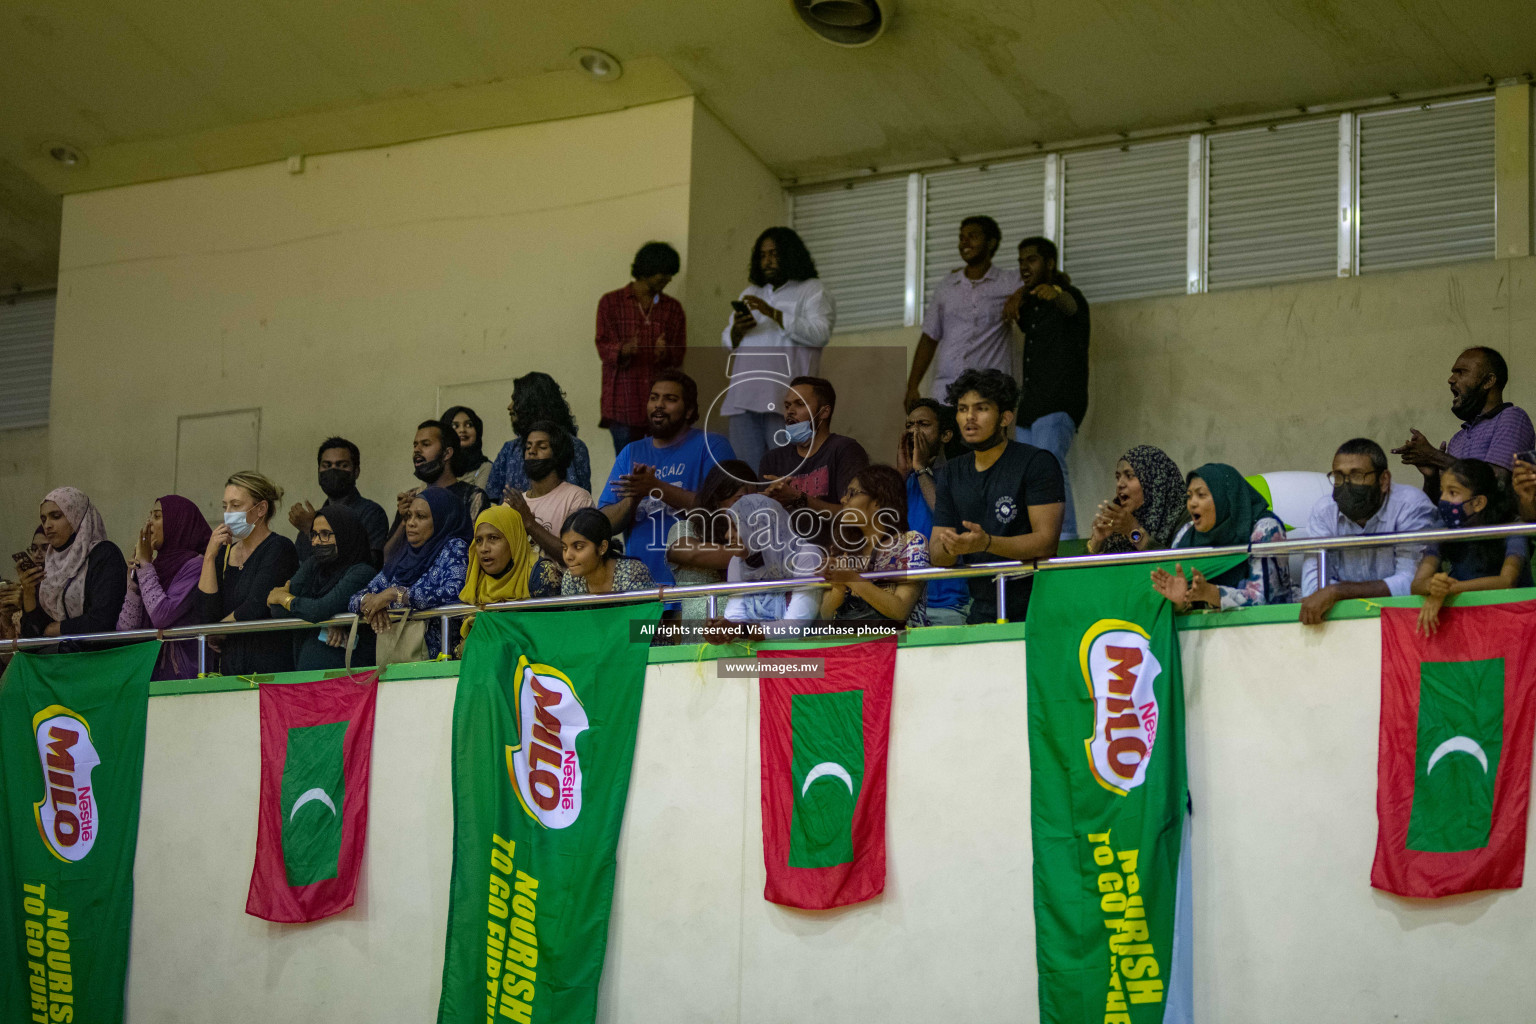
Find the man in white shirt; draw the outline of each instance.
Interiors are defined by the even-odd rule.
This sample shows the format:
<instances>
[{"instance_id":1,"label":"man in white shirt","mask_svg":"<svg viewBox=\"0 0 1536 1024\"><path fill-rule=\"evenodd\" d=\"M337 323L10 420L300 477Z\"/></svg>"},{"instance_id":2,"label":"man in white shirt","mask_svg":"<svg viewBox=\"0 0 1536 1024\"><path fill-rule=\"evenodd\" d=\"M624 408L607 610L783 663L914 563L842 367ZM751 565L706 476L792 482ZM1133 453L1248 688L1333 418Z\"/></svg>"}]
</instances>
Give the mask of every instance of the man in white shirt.
<instances>
[{"instance_id":1,"label":"man in white shirt","mask_svg":"<svg viewBox=\"0 0 1536 1024\"><path fill-rule=\"evenodd\" d=\"M1414 532L1438 527L1435 507L1420 488L1393 486L1384 450L1373 440L1358 437L1341 445L1334 458L1329 478L1334 490L1317 501L1309 515L1308 536L1327 537ZM1322 579L1316 554L1307 555L1303 565L1300 622L1309 625L1320 624L1338 600L1409 594L1414 575L1425 548L1423 544L1337 550L1326 553L1327 579Z\"/></svg>"},{"instance_id":2,"label":"man in white shirt","mask_svg":"<svg viewBox=\"0 0 1536 1024\"><path fill-rule=\"evenodd\" d=\"M779 445L774 436L784 431L784 413L779 404L792 378L818 374L820 351L828 342L835 323L835 305L820 281L813 261L798 233L784 226L765 229L754 245L749 274L750 284L732 304L735 313L722 335L722 344L733 353L729 364L730 384L720 404L720 413L731 417L728 437L737 456L755 469L767 451Z\"/></svg>"},{"instance_id":3,"label":"man in white shirt","mask_svg":"<svg viewBox=\"0 0 1536 1024\"><path fill-rule=\"evenodd\" d=\"M937 363L929 396L943 403L949 385L966 369L996 369L1013 377L1012 358L1014 339L1011 322L1003 311L1009 297L1021 287L1022 280L1018 271L995 266L992 261L1002 239L998 224L990 216L972 215L960 222L959 252L965 266L948 274L935 289L925 311L921 334L907 383L906 406L921 398L919 386L937 352Z\"/></svg>"}]
</instances>

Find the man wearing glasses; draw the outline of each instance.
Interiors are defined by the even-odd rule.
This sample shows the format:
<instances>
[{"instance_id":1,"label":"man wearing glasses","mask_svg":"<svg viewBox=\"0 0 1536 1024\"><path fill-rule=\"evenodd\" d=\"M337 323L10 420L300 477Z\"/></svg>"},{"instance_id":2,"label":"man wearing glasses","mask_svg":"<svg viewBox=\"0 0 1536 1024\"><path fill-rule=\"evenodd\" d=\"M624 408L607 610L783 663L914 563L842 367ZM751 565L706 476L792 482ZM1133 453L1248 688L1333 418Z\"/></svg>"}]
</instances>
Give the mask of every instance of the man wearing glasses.
<instances>
[{"instance_id":1,"label":"man wearing glasses","mask_svg":"<svg viewBox=\"0 0 1536 1024\"><path fill-rule=\"evenodd\" d=\"M1333 492L1320 498L1311 511L1308 523L1308 537L1332 537L1415 532L1438 527L1435 507L1419 488L1393 485L1384 450L1371 439L1359 438L1345 442L1335 453L1329 478ZM1424 545L1405 545L1335 550L1326 553L1326 580L1319 571L1318 555L1308 554L1303 565L1300 622L1309 625L1320 624L1340 599L1408 595Z\"/></svg>"}]
</instances>

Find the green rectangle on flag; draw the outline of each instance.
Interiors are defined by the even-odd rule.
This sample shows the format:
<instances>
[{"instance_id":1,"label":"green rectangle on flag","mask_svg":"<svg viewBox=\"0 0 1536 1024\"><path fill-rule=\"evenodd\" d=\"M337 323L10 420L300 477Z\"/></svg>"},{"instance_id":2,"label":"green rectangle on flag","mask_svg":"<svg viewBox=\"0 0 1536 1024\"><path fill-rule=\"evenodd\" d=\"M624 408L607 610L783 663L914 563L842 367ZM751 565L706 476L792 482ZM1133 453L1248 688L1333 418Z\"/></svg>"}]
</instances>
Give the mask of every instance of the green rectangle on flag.
<instances>
[{"instance_id":1,"label":"green rectangle on flag","mask_svg":"<svg viewBox=\"0 0 1536 1024\"><path fill-rule=\"evenodd\" d=\"M1406 845L1411 851L1452 852L1479 849L1488 845L1492 823L1495 783L1503 740L1505 670L1503 658L1461 662L1425 662L1420 665L1419 704L1414 792Z\"/></svg>"},{"instance_id":2,"label":"green rectangle on flag","mask_svg":"<svg viewBox=\"0 0 1536 1024\"><path fill-rule=\"evenodd\" d=\"M344 778L344 742L349 722L289 728L281 790L282 846L288 885L301 886L337 877L343 832Z\"/></svg>"},{"instance_id":3,"label":"green rectangle on flag","mask_svg":"<svg viewBox=\"0 0 1536 1024\"><path fill-rule=\"evenodd\" d=\"M822 868L854 861L852 821L864 774L863 690L797 695L791 698L792 761L791 770L795 788L788 865L799 868Z\"/></svg>"}]
</instances>

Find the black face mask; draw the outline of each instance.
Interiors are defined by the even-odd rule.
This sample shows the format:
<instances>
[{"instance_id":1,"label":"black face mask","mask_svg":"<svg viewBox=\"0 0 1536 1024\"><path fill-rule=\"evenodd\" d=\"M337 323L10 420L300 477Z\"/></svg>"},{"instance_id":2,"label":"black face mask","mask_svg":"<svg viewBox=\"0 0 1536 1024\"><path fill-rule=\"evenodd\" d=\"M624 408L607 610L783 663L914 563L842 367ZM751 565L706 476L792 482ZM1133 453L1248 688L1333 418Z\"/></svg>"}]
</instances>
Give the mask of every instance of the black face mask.
<instances>
[{"instance_id":1,"label":"black face mask","mask_svg":"<svg viewBox=\"0 0 1536 1024\"><path fill-rule=\"evenodd\" d=\"M975 442L961 439L965 447L974 452L985 451L997 445L1006 435L1001 427L983 441Z\"/></svg>"},{"instance_id":2,"label":"black face mask","mask_svg":"<svg viewBox=\"0 0 1536 1024\"><path fill-rule=\"evenodd\" d=\"M325 564L334 561L338 554L338 547L336 543L324 544L312 543L310 549L313 557L318 564Z\"/></svg>"},{"instance_id":3,"label":"black face mask","mask_svg":"<svg viewBox=\"0 0 1536 1024\"><path fill-rule=\"evenodd\" d=\"M444 463L440 456L423 462L414 467L414 477L431 486L444 472Z\"/></svg>"},{"instance_id":4,"label":"black face mask","mask_svg":"<svg viewBox=\"0 0 1536 1024\"><path fill-rule=\"evenodd\" d=\"M338 469L327 469L319 471L318 478L319 486L328 499L338 499L351 493L355 486L355 479L352 473L346 470Z\"/></svg>"},{"instance_id":5,"label":"black face mask","mask_svg":"<svg viewBox=\"0 0 1536 1024\"><path fill-rule=\"evenodd\" d=\"M1363 523L1376 513L1383 503L1384 497L1378 484L1356 484L1346 483L1334 486L1333 496L1337 506L1342 514L1352 520Z\"/></svg>"},{"instance_id":6,"label":"black face mask","mask_svg":"<svg viewBox=\"0 0 1536 1024\"><path fill-rule=\"evenodd\" d=\"M538 481L543 479L551 473L557 471L557 466L555 460L551 458L542 458L538 459L525 459L524 468L529 481Z\"/></svg>"}]
</instances>

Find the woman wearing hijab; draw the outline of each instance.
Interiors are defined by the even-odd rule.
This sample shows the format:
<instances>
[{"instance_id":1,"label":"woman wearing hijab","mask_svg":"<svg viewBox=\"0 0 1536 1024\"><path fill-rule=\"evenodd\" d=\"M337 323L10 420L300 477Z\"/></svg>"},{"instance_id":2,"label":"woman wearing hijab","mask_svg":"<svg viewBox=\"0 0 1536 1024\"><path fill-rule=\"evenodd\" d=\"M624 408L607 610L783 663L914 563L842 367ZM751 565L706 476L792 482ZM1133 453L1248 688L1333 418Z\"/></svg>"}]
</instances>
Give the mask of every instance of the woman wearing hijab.
<instances>
[{"instance_id":1,"label":"woman wearing hijab","mask_svg":"<svg viewBox=\"0 0 1536 1024\"><path fill-rule=\"evenodd\" d=\"M405 541L386 562L382 570L348 601L348 610L360 614L378 634L390 629L389 613L400 609L421 610L454 603L465 584L468 548L463 536L468 534L465 508L457 496L440 487L428 487L414 498L404 518ZM430 620L425 631L428 654L435 659L444 648L439 620Z\"/></svg>"},{"instance_id":2,"label":"woman wearing hijab","mask_svg":"<svg viewBox=\"0 0 1536 1024\"><path fill-rule=\"evenodd\" d=\"M259 472L243 471L229 477L222 498L223 522L214 529L204 555L198 589L202 622L236 622L271 618L267 598L272 589L291 578L299 563L293 542L269 529L273 514L280 508L283 490ZM293 665L291 638L281 632L234 634L220 638L219 672L227 676L245 676L292 671Z\"/></svg>"},{"instance_id":3,"label":"woman wearing hijab","mask_svg":"<svg viewBox=\"0 0 1536 1024\"><path fill-rule=\"evenodd\" d=\"M493 463L483 452L483 421L474 410L466 406L459 405L451 407L444 412L440 419L456 433L455 453L451 460L450 468L459 481L467 481L476 487L484 489Z\"/></svg>"},{"instance_id":4,"label":"woman wearing hijab","mask_svg":"<svg viewBox=\"0 0 1536 1024\"><path fill-rule=\"evenodd\" d=\"M1284 526L1262 497L1235 468L1224 464L1205 464L1187 476L1187 508L1191 521L1177 532L1172 547L1180 549L1239 546L1285 540ZM1187 581L1178 565L1172 574L1160 568L1152 572L1152 587L1183 611L1196 604L1224 610L1255 605L1288 603L1293 600L1286 558L1253 556L1209 580L1193 569Z\"/></svg>"},{"instance_id":5,"label":"woman wearing hijab","mask_svg":"<svg viewBox=\"0 0 1536 1024\"><path fill-rule=\"evenodd\" d=\"M268 603L275 617L292 616L311 622L322 622L345 612L352 596L366 586L375 571L371 563L371 547L366 528L352 510L342 505L328 505L317 512L311 527L309 556L302 562L292 580L268 592ZM331 626L325 630L295 630L290 633L297 671L343 668L346 664L346 641L352 630ZM352 661L362 666L374 661L374 635L371 629L358 629Z\"/></svg>"},{"instance_id":6,"label":"woman wearing hijab","mask_svg":"<svg viewBox=\"0 0 1536 1024\"><path fill-rule=\"evenodd\" d=\"M529 577L535 561L535 554L520 514L508 505L496 505L483 510L476 520L465 585L459 596L461 602L483 608L490 604L523 599L529 597ZM470 614L461 625L461 637L467 638L475 618Z\"/></svg>"},{"instance_id":7,"label":"woman wearing hijab","mask_svg":"<svg viewBox=\"0 0 1536 1024\"><path fill-rule=\"evenodd\" d=\"M117 624L118 631L147 628L164 629L200 623L197 587L202 568L202 557L212 533L200 509L190 500L175 494L158 498L138 538L134 556L129 568L128 591ZM195 679L197 672L197 641L191 640L164 642L152 679Z\"/></svg>"},{"instance_id":8,"label":"woman wearing hijab","mask_svg":"<svg viewBox=\"0 0 1536 1024\"><path fill-rule=\"evenodd\" d=\"M1149 445L1138 445L1126 452L1118 461L1115 473L1116 491L1114 498L1099 504L1086 550L1093 554L1163 549L1171 546L1176 530L1188 520L1185 482L1173 460L1160 449Z\"/></svg>"},{"instance_id":9,"label":"woman wearing hijab","mask_svg":"<svg viewBox=\"0 0 1536 1024\"><path fill-rule=\"evenodd\" d=\"M40 523L48 544L45 565L21 573L22 637L74 635L115 631L127 590L127 566L120 549L108 539L101 516L84 493L69 486L50 491L40 505ZM71 644L60 649L76 648Z\"/></svg>"}]
</instances>

